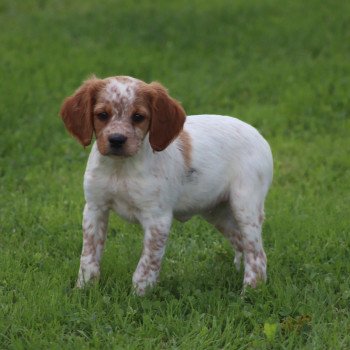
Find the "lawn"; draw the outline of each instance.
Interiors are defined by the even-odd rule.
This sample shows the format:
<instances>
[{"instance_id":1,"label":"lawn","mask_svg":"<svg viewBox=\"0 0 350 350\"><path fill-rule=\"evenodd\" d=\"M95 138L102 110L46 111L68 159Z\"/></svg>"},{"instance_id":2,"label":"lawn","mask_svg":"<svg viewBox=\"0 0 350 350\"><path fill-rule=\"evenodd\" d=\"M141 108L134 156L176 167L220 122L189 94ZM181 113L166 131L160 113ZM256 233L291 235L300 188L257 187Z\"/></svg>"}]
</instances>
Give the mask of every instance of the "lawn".
<instances>
[{"instance_id":1,"label":"lawn","mask_svg":"<svg viewBox=\"0 0 350 350\"><path fill-rule=\"evenodd\" d=\"M0 349L350 349L350 2L341 0L265 0L167 1L153 0L96 0L1 0L0 8ZM272 146L275 163L274 182L266 203L266 220L263 233L268 262L268 283L255 290L249 290L241 297L242 275L233 269L233 253L228 244L214 229L198 217L185 224L174 223L158 285L152 293L142 298L134 296L131 289L131 278L141 252L142 232L138 226L129 224L113 216L110 224L100 283L82 291L74 289L82 243L81 224L83 204L82 178L89 150L84 149L66 133L58 114L63 99L70 94L93 72L101 78L113 75L131 75L147 81L158 80L168 87L172 95L181 101L188 114L209 113L233 115L256 126Z\"/></svg>"}]
</instances>

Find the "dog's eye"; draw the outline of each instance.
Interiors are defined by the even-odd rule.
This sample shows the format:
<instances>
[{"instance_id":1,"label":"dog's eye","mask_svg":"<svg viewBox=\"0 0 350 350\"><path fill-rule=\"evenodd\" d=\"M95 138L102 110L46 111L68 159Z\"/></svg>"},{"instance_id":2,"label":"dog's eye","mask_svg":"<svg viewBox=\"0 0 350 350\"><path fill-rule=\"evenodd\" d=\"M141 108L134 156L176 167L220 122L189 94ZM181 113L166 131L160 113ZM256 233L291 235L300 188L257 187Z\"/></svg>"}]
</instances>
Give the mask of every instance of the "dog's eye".
<instances>
[{"instance_id":1,"label":"dog's eye","mask_svg":"<svg viewBox=\"0 0 350 350\"><path fill-rule=\"evenodd\" d=\"M102 112L98 114L97 115L98 119L102 121L106 121L109 117L108 113L106 112Z\"/></svg>"},{"instance_id":2,"label":"dog's eye","mask_svg":"<svg viewBox=\"0 0 350 350\"><path fill-rule=\"evenodd\" d=\"M145 118L143 115L136 113L132 115L132 120L134 123L138 123L142 122Z\"/></svg>"}]
</instances>

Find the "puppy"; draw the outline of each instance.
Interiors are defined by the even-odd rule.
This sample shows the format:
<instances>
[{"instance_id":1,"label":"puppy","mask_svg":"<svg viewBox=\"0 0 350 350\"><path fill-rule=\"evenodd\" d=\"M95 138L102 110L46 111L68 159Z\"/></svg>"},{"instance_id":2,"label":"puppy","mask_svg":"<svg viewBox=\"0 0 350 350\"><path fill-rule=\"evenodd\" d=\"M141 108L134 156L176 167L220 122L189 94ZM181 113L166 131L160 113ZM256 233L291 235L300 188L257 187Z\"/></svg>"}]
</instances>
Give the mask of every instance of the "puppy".
<instances>
[{"instance_id":1,"label":"puppy","mask_svg":"<svg viewBox=\"0 0 350 350\"><path fill-rule=\"evenodd\" d=\"M86 202L83 215L83 244L77 286L82 287L92 279L98 278L100 274L100 262L105 243L109 211L112 210L127 220L140 223L144 231L143 250L132 280L136 293L141 295L157 281L173 217L184 222L197 213L214 226L228 239L235 251L234 263L239 270L242 258L244 263L244 286L256 286L258 282L266 280L266 259L261 234L264 217L264 201L272 180L273 170L273 160L269 145L255 128L235 118L217 115L199 115L186 117L185 112L179 103L168 95L167 91L161 84L154 82L148 84L132 77L119 76L102 79L92 78L84 82L78 90L64 101L60 113L67 130L84 146L88 146L95 134L96 140L92 147L84 178L84 190Z\"/></svg>"}]
</instances>

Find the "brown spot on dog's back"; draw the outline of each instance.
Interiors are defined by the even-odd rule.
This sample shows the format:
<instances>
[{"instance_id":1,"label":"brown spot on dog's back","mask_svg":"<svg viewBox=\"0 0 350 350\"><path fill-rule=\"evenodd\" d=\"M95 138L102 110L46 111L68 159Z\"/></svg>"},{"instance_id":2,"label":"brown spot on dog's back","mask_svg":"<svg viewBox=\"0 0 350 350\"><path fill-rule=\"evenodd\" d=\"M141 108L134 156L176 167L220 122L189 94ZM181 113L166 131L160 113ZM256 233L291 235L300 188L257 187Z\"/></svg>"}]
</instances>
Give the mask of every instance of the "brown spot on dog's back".
<instances>
[{"instance_id":1,"label":"brown spot on dog's back","mask_svg":"<svg viewBox=\"0 0 350 350\"><path fill-rule=\"evenodd\" d=\"M184 130L183 129L179 135L178 140L179 140L178 147L182 154L186 168L190 168L192 160L192 147L191 138L188 132Z\"/></svg>"}]
</instances>

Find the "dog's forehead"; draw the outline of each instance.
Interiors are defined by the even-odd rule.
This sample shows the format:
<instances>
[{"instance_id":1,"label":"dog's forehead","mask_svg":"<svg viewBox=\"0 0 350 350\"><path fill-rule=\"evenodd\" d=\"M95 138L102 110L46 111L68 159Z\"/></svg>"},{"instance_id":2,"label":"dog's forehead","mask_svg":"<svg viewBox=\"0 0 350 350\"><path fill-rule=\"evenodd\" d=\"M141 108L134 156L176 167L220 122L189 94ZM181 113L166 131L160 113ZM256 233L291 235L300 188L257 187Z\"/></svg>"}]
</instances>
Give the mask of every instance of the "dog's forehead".
<instances>
[{"instance_id":1,"label":"dog's forehead","mask_svg":"<svg viewBox=\"0 0 350 350\"><path fill-rule=\"evenodd\" d=\"M114 102L125 103L129 102L130 104L134 100L135 96L135 91L138 84L138 80L130 77L117 77L113 78L109 78L107 82L105 87L102 92L102 95L104 99L110 102Z\"/></svg>"}]
</instances>

